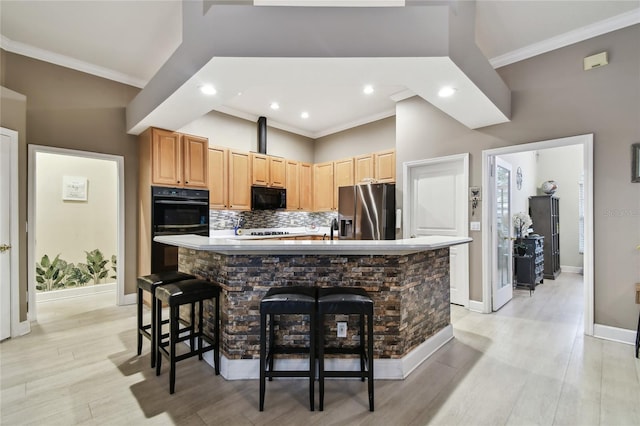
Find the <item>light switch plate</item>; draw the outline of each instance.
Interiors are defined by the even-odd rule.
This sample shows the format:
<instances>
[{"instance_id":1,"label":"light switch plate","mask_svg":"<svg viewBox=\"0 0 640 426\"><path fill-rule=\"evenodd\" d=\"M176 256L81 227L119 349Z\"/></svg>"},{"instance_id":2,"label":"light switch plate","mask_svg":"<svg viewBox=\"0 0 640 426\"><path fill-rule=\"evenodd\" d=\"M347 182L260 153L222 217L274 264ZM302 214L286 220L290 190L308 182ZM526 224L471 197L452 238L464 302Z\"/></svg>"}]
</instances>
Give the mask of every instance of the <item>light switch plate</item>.
<instances>
[{"instance_id":1,"label":"light switch plate","mask_svg":"<svg viewBox=\"0 0 640 426\"><path fill-rule=\"evenodd\" d=\"M481 229L481 223L478 221L474 221L470 222L470 230L473 231L480 231Z\"/></svg>"},{"instance_id":2,"label":"light switch plate","mask_svg":"<svg viewBox=\"0 0 640 426\"><path fill-rule=\"evenodd\" d=\"M345 322L337 322L337 337L339 338L343 338L347 337L347 323Z\"/></svg>"}]
</instances>

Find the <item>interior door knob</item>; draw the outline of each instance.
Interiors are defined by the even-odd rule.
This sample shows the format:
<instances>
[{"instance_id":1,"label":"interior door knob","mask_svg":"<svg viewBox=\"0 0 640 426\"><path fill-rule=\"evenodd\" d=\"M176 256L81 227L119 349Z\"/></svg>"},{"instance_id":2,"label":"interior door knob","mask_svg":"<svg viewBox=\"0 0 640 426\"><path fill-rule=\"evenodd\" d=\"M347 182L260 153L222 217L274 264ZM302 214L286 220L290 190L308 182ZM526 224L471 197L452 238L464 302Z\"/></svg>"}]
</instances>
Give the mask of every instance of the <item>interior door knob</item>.
<instances>
[{"instance_id":1,"label":"interior door knob","mask_svg":"<svg viewBox=\"0 0 640 426\"><path fill-rule=\"evenodd\" d=\"M0 244L0 253L7 251L11 248L11 246L6 244L2 244L1 246Z\"/></svg>"}]
</instances>

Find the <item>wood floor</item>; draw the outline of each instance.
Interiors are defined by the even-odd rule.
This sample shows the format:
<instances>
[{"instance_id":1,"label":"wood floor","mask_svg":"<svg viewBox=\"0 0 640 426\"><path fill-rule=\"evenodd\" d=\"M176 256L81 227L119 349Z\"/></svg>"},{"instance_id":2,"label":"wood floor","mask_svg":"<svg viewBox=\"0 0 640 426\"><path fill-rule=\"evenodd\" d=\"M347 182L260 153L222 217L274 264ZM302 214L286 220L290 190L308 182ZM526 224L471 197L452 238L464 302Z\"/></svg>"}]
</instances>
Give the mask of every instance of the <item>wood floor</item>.
<instances>
[{"instance_id":1,"label":"wood floor","mask_svg":"<svg viewBox=\"0 0 640 426\"><path fill-rule=\"evenodd\" d=\"M135 306L116 307L114 293L38 304L38 321L29 335L1 343L1 425L39 424L49 425L99 424L104 425L159 424L200 425L479 425L640 425L640 360L635 360L632 346L582 336L582 284L580 276L564 273L556 281L546 280L530 298L527 290L516 290L514 299L497 313L489 315L477 314L454 306L452 316L455 338L403 381L375 381L376 412L368 412L365 383L353 380L333 380L326 383L325 412L308 412L306 380L278 380L267 384L265 412L258 412L258 381L224 381L208 364L192 359L178 364L175 395L168 394L168 370L157 378L149 366L148 340L144 342L143 356L136 357Z\"/></svg>"}]
</instances>

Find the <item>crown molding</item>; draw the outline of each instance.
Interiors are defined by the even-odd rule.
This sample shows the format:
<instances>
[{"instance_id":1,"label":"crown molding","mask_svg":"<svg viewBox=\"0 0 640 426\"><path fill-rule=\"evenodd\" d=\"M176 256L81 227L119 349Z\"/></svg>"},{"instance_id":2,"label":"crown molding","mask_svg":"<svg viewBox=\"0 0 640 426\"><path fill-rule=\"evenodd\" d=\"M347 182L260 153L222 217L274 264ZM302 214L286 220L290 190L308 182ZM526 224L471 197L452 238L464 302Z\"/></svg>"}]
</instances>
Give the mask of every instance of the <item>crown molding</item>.
<instances>
[{"instance_id":1,"label":"crown molding","mask_svg":"<svg viewBox=\"0 0 640 426\"><path fill-rule=\"evenodd\" d=\"M316 139L346 130L363 125L386 118L396 115L395 106L393 109L385 111L375 114L364 117L363 118L346 123L314 133L314 138Z\"/></svg>"},{"instance_id":2,"label":"crown molding","mask_svg":"<svg viewBox=\"0 0 640 426\"><path fill-rule=\"evenodd\" d=\"M607 33L640 23L640 7L632 10L592 24L577 29L507 53L500 55L489 60L490 63L495 69L564 47L573 44Z\"/></svg>"},{"instance_id":3,"label":"crown molding","mask_svg":"<svg viewBox=\"0 0 640 426\"><path fill-rule=\"evenodd\" d=\"M147 81L110 69L79 60L74 58L49 51L19 42L14 41L4 36L1 36L0 43L0 47L6 51L18 54L35 59L51 63L78 71L104 78L132 86L142 88L146 85Z\"/></svg>"}]
</instances>

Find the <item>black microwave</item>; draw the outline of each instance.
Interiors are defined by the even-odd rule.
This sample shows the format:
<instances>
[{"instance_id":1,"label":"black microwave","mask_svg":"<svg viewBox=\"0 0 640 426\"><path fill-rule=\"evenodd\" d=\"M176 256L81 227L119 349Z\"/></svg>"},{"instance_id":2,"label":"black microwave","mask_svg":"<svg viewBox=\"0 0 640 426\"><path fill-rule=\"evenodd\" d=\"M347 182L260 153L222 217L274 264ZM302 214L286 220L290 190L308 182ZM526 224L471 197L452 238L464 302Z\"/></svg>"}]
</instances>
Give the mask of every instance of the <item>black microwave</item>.
<instances>
[{"instance_id":1,"label":"black microwave","mask_svg":"<svg viewBox=\"0 0 640 426\"><path fill-rule=\"evenodd\" d=\"M286 209L286 189L280 188L272 188L256 186L252 186L251 191L251 201L252 199L251 208L253 210L267 210Z\"/></svg>"}]
</instances>

